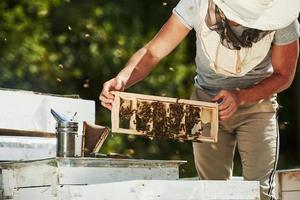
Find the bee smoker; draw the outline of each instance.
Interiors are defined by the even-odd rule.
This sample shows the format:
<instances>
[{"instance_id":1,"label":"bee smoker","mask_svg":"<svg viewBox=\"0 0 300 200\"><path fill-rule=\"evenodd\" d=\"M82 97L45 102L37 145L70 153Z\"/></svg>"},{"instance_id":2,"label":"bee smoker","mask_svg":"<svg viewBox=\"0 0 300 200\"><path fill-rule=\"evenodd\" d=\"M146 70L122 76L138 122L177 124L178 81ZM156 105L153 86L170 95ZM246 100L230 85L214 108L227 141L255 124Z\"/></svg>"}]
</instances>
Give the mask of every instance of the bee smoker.
<instances>
[{"instance_id":1,"label":"bee smoker","mask_svg":"<svg viewBox=\"0 0 300 200\"><path fill-rule=\"evenodd\" d=\"M57 122L56 128L57 142L57 157L75 157L75 138L78 132L78 123L76 122L70 121L68 122L65 121L61 122Z\"/></svg>"},{"instance_id":2,"label":"bee smoker","mask_svg":"<svg viewBox=\"0 0 300 200\"><path fill-rule=\"evenodd\" d=\"M63 115L58 113L52 109L51 108L51 113L56 120L56 129L57 145L57 149L56 156L59 157L75 157L75 139L78 133L78 122L73 121L73 118L69 120L68 118ZM75 112L75 114L73 117L77 114Z\"/></svg>"}]
</instances>

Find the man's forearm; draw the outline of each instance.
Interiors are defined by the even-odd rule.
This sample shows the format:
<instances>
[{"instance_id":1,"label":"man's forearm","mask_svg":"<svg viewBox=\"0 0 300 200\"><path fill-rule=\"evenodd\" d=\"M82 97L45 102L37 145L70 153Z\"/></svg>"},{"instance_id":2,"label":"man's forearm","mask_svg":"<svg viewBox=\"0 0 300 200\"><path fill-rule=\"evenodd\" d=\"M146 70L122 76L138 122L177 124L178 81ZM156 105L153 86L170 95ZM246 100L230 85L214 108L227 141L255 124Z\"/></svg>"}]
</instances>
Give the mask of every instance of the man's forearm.
<instances>
[{"instance_id":1,"label":"man's forearm","mask_svg":"<svg viewBox=\"0 0 300 200\"><path fill-rule=\"evenodd\" d=\"M118 75L126 84L126 88L145 78L161 59L168 55L172 51L176 48L176 47L186 36L190 31L190 29L186 27L176 15L172 14L171 16L155 36L147 45L136 52L130 59L126 65L123 69Z\"/></svg>"},{"instance_id":2,"label":"man's forearm","mask_svg":"<svg viewBox=\"0 0 300 200\"><path fill-rule=\"evenodd\" d=\"M291 85L293 78L294 77L283 77L282 75L278 74L275 73L258 84L254 86L247 88L238 90L238 95L241 106L243 104L254 103L266 98L267 98L286 89Z\"/></svg>"},{"instance_id":3,"label":"man's forearm","mask_svg":"<svg viewBox=\"0 0 300 200\"><path fill-rule=\"evenodd\" d=\"M156 65L159 61L159 59L153 56L146 47L143 47L134 54L129 60L125 67L119 72L118 76L123 78L125 80L126 84L126 88L127 88L141 80L145 78L149 73Z\"/></svg>"},{"instance_id":4,"label":"man's forearm","mask_svg":"<svg viewBox=\"0 0 300 200\"><path fill-rule=\"evenodd\" d=\"M276 93L278 93L286 89L291 85L295 75L297 63L299 52L299 47L298 40L290 43L286 45L273 45L272 50L272 64L274 72L271 76L265 79L256 85L249 88L243 89L237 93L241 104L258 102L258 101L271 96Z\"/></svg>"}]
</instances>

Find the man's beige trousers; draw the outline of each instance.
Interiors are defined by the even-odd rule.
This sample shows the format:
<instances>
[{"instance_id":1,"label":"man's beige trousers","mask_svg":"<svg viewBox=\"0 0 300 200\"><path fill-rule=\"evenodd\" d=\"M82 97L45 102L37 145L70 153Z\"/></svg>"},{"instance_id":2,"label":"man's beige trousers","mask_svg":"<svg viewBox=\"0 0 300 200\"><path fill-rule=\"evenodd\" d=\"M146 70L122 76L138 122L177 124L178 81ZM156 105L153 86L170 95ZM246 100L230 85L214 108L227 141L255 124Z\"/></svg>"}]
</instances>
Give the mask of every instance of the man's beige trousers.
<instances>
[{"instance_id":1,"label":"man's beige trousers","mask_svg":"<svg viewBox=\"0 0 300 200\"><path fill-rule=\"evenodd\" d=\"M200 179L207 180L227 180L231 178L232 174L234 152L237 145L243 169L243 176L245 180L255 180L260 181L261 200L275 199L274 192L274 187L275 183L274 178L278 155L279 138L278 131L276 113L278 106L275 97L256 104L241 106L236 112L228 121L219 123L218 143L193 143L194 156L196 168ZM194 100L210 101L211 97L203 92L204 91L197 88L190 98Z\"/></svg>"}]
</instances>

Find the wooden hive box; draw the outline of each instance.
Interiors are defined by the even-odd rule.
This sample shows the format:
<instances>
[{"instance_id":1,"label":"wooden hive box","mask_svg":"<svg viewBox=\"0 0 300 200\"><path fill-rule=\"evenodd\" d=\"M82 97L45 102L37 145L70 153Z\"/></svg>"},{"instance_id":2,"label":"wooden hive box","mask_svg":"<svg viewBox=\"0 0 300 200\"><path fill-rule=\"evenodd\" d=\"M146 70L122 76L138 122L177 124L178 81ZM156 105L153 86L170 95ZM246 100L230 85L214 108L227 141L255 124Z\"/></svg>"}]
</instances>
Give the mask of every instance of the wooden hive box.
<instances>
[{"instance_id":1,"label":"wooden hive box","mask_svg":"<svg viewBox=\"0 0 300 200\"><path fill-rule=\"evenodd\" d=\"M196 142L217 142L218 124L218 104L216 103L203 102L199 101L164 97L121 92L114 92L115 98L112 108L111 120L112 122L112 132L139 135L145 136L151 138L168 138L180 141L186 140Z\"/></svg>"},{"instance_id":2,"label":"wooden hive box","mask_svg":"<svg viewBox=\"0 0 300 200\"><path fill-rule=\"evenodd\" d=\"M277 169L275 178L276 182L276 186L275 189L276 193L276 197L281 200L299 200L300 198L300 168L295 168L297 169L292 169L278 170Z\"/></svg>"}]
</instances>

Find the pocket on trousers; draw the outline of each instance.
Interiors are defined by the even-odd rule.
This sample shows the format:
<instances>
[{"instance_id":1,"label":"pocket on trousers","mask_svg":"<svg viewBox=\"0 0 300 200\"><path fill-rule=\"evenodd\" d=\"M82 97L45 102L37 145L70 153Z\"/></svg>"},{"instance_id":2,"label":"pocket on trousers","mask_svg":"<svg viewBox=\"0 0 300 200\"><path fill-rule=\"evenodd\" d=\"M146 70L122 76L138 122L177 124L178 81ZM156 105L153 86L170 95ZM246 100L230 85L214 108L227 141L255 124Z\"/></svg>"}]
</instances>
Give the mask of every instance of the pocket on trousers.
<instances>
[{"instance_id":1,"label":"pocket on trousers","mask_svg":"<svg viewBox=\"0 0 300 200\"><path fill-rule=\"evenodd\" d=\"M265 112L276 113L278 110L279 106L276 99L276 96L272 96L271 98L265 99L262 101L257 103L252 106L252 108L249 108L253 111L251 112Z\"/></svg>"}]
</instances>

